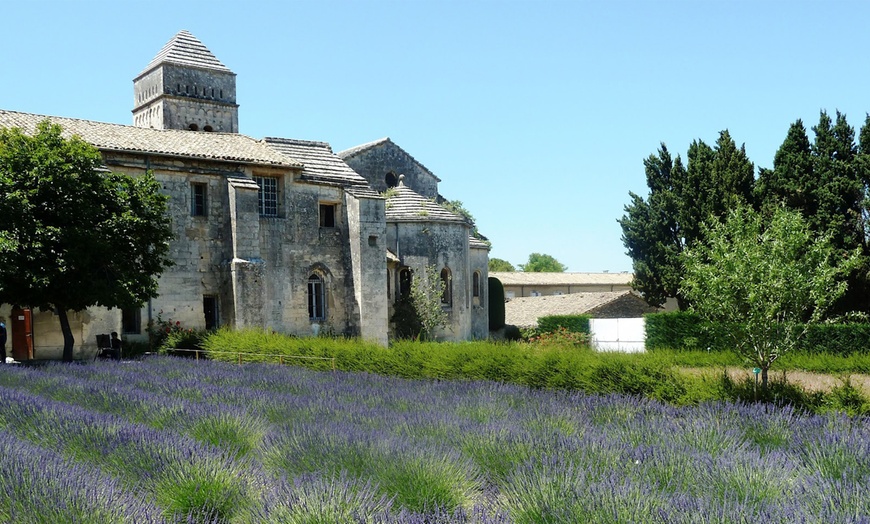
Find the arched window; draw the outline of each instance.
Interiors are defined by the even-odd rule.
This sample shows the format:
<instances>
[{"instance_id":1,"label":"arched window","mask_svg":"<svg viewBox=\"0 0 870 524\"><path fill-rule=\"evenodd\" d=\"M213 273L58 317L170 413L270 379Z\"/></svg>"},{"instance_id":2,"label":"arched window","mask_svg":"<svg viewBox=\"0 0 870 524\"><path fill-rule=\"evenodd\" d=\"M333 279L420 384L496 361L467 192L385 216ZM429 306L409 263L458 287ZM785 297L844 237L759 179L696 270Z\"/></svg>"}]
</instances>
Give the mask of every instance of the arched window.
<instances>
[{"instance_id":1,"label":"arched window","mask_svg":"<svg viewBox=\"0 0 870 524\"><path fill-rule=\"evenodd\" d=\"M386 187L391 188L398 186L398 178L395 172L391 171L385 175L385 179Z\"/></svg>"},{"instance_id":2,"label":"arched window","mask_svg":"<svg viewBox=\"0 0 870 524\"><path fill-rule=\"evenodd\" d=\"M197 124L193 123L188 125L190 131L198 131L198 127Z\"/></svg>"},{"instance_id":3,"label":"arched window","mask_svg":"<svg viewBox=\"0 0 870 524\"><path fill-rule=\"evenodd\" d=\"M309 319L313 322L326 320L326 291L323 278L317 274L311 274L308 280L308 299Z\"/></svg>"},{"instance_id":4,"label":"arched window","mask_svg":"<svg viewBox=\"0 0 870 524\"><path fill-rule=\"evenodd\" d=\"M212 126L208 125L207 125L202 129L206 132L212 132L213 130Z\"/></svg>"},{"instance_id":5,"label":"arched window","mask_svg":"<svg viewBox=\"0 0 870 524\"><path fill-rule=\"evenodd\" d=\"M481 275L480 271L475 271L473 274L473 280L472 285L473 283L472 296L475 298L479 298L481 293L480 286L480 281Z\"/></svg>"},{"instance_id":6,"label":"arched window","mask_svg":"<svg viewBox=\"0 0 870 524\"><path fill-rule=\"evenodd\" d=\"M452 278L450 269L446 267L441 270L440 277L442 285L442 289L441 302L443 306L452 306Z\"/></svg>"},{"instance_id":7,"label":"arched window","mask_svg":"<svg viewBox=\"0 0 870 524\"><path fill-rule=\"evenodd\" d=\"M401 298L405 298L409 297L411 292L412 278L412 272L409 268L405 267L400 270L399 275L399 292Z\"/></svg>"}]
</instances>

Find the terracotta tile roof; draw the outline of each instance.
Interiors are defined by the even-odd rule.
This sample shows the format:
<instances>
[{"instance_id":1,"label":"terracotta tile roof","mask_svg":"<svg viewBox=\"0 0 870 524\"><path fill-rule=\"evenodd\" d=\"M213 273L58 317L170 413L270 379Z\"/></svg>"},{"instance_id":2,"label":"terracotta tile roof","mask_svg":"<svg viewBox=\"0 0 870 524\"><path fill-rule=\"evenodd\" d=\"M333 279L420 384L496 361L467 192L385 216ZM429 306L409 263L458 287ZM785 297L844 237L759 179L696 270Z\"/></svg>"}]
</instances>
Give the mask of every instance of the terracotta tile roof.
<instances>
[{"instance_id":1,"label":"terracotta tile roof","mask_svg":"<svg viewBox=\"0 0 870 524\"><path fill-rule=\"evenodd\" d=\"M6 128L17 127L29 134L34 133L38 123L46 119L62 127L64 136L77 135L100 150L150 154L261 165L300 168L302 164L272 149L266 143L241 134L227 133L198 132L183 130L162 130L67 118L0 110L0 127Z\"/></svg>"},{"instance_id":2,"label":"terracotta tile roof","mask_svg":"<svg viewBox=\"0 0 870 524\"><path fill-rule=\"evenodd\" d=\"M536 327L538 318L551 315L575 315L584 314L602 306L628 296L633 296L642 301L640 297L627 290L616 292L584 292L561 295L513 298L505 303L505 320L506 324L522 327Z\"/></svg>"},{"instance_id":3,"label":"terracotta tile roof","mask_svg":"<svg viewBox=\"0 0 870 524\"><path fill-rule=\"evenodd\" d=\"M336 153L336 155L345 160L353 157L361 153L379 146L389 144L399 150L428 174L435 178L436 181L440 182L442 180L439 178L421 163L399 146L394 143L388 136L374 141L356 146Z\"/></svg>"},{"instance_id":4,"label":"terracotta tile roof","mask_svg":"<svg viewBox=\"0 0 870 524\"><path fill-rule=\"evenodd\" d=\"M385 214L387 222L450 222L461 223L470 226L464 217L449 211L432 200L422 196L409 188L400 181L399 185L387 192L386 210Z\"/></svg>"},{"instance_id":5,"label":"terracotta tile roof","mask_svg":"<svg viewBox=\"0 0 870 524\"><path fill-rule=\"evenodd\" d=\"M544 285L557 286L580 285L630 285L634 275L628 272L622 273L613 273L553 272L490 272L489 276L496 277L505 285Z\"/></svg>"},{"instance_id":6,"label":"terracotta tile roof","mask_svg":"<svg viewBox=\"0 0 870 524\"><path fill-rule=\"evenodd\" d=\"M137 79L162 63L170 63L232 73L230 69L220 62L203 43L186 30L181 30L168 42L137 77Z\"/></svg>"},{"instance_id":7,"label":"terracotta tile roof","mask_svg":"<svg viewBox=\"0 0 870 524\"><path fill-rule=\"evenodd\" d=\"M269 146L295 160L301 162L304 166L302 177L308 180L346 185L367 185L367 181L347 165L343 160L333 153L331 147L328 143L322 142L270 137L265 137L265 141Z\"/></svg>"}]
</instances>

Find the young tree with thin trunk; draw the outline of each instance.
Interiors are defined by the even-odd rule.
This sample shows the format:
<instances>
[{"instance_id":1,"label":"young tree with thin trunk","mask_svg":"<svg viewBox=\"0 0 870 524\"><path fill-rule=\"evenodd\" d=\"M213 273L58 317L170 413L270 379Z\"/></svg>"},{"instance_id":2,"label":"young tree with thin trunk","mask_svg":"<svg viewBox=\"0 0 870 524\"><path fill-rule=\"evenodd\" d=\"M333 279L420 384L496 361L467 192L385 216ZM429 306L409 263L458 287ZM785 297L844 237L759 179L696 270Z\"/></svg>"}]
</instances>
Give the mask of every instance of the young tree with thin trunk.
<instances>
[{"instance_id":1,"label":"young tree with thin trunk","mask_svg":"<svg viewBox=\"0 0 870 524\"><path fill-rule=\"evenodd\" d=\"M0 129L0 302L57 311L64 340L63 361L71 362L74 340L67 315L68 311L81 311L91 306L116 307L139 307L149 298L157 295L157 276L171 264L168 254L171 231L165 196L160 193L160 186L151 175L135 177L105 171L100 151L76 137L64 139L60 127L45 121L40 123L34 135L28 136L18 129Z\"/></svg>"},{"instance_id":2,"label":"young tree with thin trunk","mask_svg":"<svg viewBox=\"0 0 870 524\"><path fill-rule=\"evenodd\" d=\"M730 211L724 221L712 220L703 226L706 241L690 248L681 255L686 270L681 289L690 302L690 309L706 320L725 325L736 351L761 370L763 387L767 388L769 368L781 354L793 349L806 332L808 324L822 321L831 307L847 290L846 277L860 262L858 249L846 254L834 247L830 235L819 235L813 232L799 212L782 208L774 210L768 221L748 206L742 206Z\"/></svg>"}]
</instances>

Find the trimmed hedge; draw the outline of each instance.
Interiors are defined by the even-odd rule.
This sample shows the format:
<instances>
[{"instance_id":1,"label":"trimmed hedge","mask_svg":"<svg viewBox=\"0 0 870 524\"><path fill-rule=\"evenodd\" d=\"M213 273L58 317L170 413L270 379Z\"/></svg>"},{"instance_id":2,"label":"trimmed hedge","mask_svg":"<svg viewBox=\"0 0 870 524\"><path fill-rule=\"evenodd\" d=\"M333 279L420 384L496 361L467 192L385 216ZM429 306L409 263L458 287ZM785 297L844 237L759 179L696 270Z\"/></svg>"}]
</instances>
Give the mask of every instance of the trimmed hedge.
<instances>
[{"instance_id":1,"label":"trimmed hedge","mask_svg":"<svg viewBox=\"0 0 870 524\"><path fill-rule=\"evenodd\" d=\"M696 315L688 312L652 313L645 317L646 345L647 350L665 349L730 351L734 349L729 341L727 326L722 324L706 322ZM799 342L796 350L811 353L823 353L839 355L848 355L854 353L864 353L870 351L870 323L851 323L847 324L812 324Z\"/></svg>"},{"instance_id":2,"label":"trimmed hedge","mask_svg":"<svg viewBox=\"0 0 870 524\"><path fill-rule=\"evenodd\" d=\"M551 333L556 331L560 328L564 328L570 332L590 334L590 315L551 315L538 318L538 327L537 331L540 333Z\"/></svg>"}]
</instances>

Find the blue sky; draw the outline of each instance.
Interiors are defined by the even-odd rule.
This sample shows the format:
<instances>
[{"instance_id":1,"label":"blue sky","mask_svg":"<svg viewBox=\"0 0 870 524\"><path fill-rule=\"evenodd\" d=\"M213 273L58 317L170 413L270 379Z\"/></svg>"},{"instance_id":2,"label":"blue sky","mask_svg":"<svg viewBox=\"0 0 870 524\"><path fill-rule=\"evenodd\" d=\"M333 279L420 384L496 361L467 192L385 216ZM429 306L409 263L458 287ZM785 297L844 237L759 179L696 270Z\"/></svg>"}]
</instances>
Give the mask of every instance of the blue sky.
<instances>
[{"instance_id":1,"label":"blue sky","mask_svg":"<svg viewBox=\"0 0 870 524\"><path fill-rule=\"evenodd\" d=\"M256 137L272 136L327 141L336 151L388 136L441 178L440 192L447 198L462 201L494 246L490 255L519 265L533 252L549 253L574 271L631 271L618 224L630 191L647 195L642 162L663 143L682 156L694 138L714 143L720 131L727 128L757 167L769 167L790 123L801 117L808 129L817 122L820 110L844 112L853 126L860 127L870 107L870 30L870 3L846 1L432 1L137 1L0 1L0 109L130 124L133 101L132 80L178 30L188 29L236 74L241 133Z\"/></svg>"}]
</instances>

